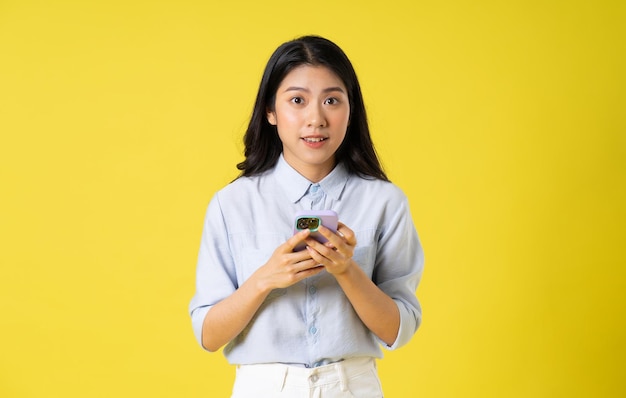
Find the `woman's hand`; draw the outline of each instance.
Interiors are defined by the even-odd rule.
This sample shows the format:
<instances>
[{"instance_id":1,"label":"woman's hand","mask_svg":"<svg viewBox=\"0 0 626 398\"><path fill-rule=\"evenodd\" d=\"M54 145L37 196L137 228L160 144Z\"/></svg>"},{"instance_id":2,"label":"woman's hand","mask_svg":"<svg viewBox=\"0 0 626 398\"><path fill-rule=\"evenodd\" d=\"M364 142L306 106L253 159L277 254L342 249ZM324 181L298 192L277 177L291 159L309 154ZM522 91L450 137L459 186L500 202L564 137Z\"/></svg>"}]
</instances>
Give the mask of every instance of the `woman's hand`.
<instances>
[{"instance_id":1,"label":"woman's hand","mask_svg":"<svg viewBox=\"0 0 626 398\"><path fill-rule=\"evenodd\" d=\"M382 340L390 346L395 342L398 333L400 322L400 315L398 307L394 301L376 285L372 280L358 265L352 258L357 242L354 232L340 222L336 234L324 227L319 227L319 232L329 240L324 245L309 237L305 240L308 252L313 260L323 265L326 270L333 275L360 318L367 327Z\"/></svg>"},{"instance_id":2,"label":"woman's hand","mask_svg":"<svg viewBox=\"0 0 626 398\"><path fill-rule=\"evenodd\" d=\"M318 230L328 241L324 245L309 237L305 239L307 245L307 250L311 258L319 264L323 265L328 272L336 276L344 273L354 264L352 258L357 241L354 232L344 224L338 222L337 234L327 228L320 226Z\"/></svg>"},{"instance_id":3,"label":"woman's hand","mask_svg":"<svg viewBox=\"0 0 626 398\"><path fill-rule=\"evenodd\" d=\"M294 247L309 237L309 230L304 230L294 235L276 249L268 261L256 271L232 294L213 306L204 319L202 331L202 343L205 348L211 351L215 351L222 347L238 335L251 320L268 295L273 289L288 287L306 278L321 272L324 268L305 250L294 252Z\"/></svg>"},{"instance_id":4,"label":"woman's hand","mask_svg":"<svg viewBox=\"0 0 626 398\"><path fill-rule=\"evenodd\" d=\"M277 288L286 288L306 278L319 273L324 269L319 262L313 259L309 252L305 250L294 252L295 246L307 239L310 234L310 230L303 230L294 235L276 249L268 261L256 271L252 278L256 279L259 287L263 290L268 292Z\"/></svg>"}]
</instances>

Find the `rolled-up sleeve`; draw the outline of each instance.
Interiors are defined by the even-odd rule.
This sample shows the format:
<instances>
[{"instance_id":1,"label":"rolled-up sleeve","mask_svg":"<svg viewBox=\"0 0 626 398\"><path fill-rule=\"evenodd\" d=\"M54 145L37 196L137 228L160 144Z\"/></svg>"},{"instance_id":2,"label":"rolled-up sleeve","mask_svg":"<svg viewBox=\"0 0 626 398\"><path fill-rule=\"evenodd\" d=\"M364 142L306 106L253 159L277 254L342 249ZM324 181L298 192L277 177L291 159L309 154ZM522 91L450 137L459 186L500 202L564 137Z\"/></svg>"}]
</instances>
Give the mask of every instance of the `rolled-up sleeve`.
<instances>
[{"instance_id":1,"label":"rolled-up sleeve","mask_svg":"<svg viewBox=\"0 0 626 398\"><path fill-rule=\"evenodd\" d=\"M209 204L206 212L198 257L196 273L196 290L189 307L194 335L202 347L202 330L204 319L211 307L230 295L236 290L237 281L235 268L228 241L228 233L219 201L217 194Z\"/></svg>"},{"instance_id":2,"label":"rolled-up sleeve","mask_svg":"<svg viewBox=\"0 0 626 398\"><path fill-rule=\"evenodd\" d=\"M394 211L390 212L390 217L385 224L379 240L379 245L373 279L380 289L393 299L397 304L400 315L400 325L396 341L390 346L379 340L382 346L389 350L393 350L407 344L419 327L422 319L422 312L420 304L416 296L416 291L422 275L424 264L424 256L421 244L409 210L408 200L403 194L399 204L394 207Z\"/></svg>"}]
</instances>

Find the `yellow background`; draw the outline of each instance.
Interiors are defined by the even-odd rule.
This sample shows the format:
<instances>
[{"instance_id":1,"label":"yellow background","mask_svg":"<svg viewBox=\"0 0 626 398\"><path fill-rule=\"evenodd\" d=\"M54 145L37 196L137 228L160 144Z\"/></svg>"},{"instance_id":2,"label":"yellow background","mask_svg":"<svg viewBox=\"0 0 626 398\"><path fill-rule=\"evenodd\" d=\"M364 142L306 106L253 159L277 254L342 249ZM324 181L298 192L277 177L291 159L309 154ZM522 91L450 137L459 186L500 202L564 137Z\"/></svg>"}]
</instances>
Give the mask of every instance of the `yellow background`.
<instances>
[{"instance_id":1,"label":"yellow background","mask_svg":"<svg viewBox=\"0 0 626 398\"><path fill-rule=\"evenodd\" d=\"M186 308L194 290L195 263L205 208L213 193L238 175L234 165L242 159L241 140L264 65L278 44L302 34L316 33L336 41L352 59L362 84L375 142L390 178L407 192L427 256L426 269L418 294L424 307L424 324L411 343L378 363L387 397L620 397L626 395L626 270L625 242L626 166L625 3L621 1L249 1L70 1L0 0L0 397L228 397L234 372L221 355L202 352L193 337Z\"/></svg>"}]
</instances>

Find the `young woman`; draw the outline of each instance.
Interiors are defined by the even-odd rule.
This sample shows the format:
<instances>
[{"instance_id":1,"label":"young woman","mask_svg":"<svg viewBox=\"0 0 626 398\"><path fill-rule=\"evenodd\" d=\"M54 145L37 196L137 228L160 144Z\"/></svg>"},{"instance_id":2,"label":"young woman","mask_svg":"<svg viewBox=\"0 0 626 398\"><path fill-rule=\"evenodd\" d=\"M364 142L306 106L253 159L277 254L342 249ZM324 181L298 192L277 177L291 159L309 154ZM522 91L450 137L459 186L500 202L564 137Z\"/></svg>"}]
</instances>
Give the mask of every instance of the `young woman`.
<instances>
[{"instance_id":1,"label":"young woman","mask_svg":"<svg viewBox=\"0 0 626 398\"><path fill-rule=\"evenodd\" d=\"M383 397L374 359L383 357L380 346L393 350L407 343L421 324L421 309L415 294L423 268L423 254L404 193L388 180L380 165L371 140L361 91L354 69L343 51L329 40L315 36L306 36L283 44L271 56L263 75L250 123L245 135L245 160L238 165L242 175L215 195L208 206L198 259L196 293L189 305L193 327L198 341L206 350L215 351L221 348L230 363L238 366L232 397ZM309 229L293 234L294 214L302 210L329 209L337 212L340 220L336 233L321 225L319 232L329 241L323 244L311 238ZM294 251L295 246L305 243L306 250Z\"/></svg>"}]
</instances>

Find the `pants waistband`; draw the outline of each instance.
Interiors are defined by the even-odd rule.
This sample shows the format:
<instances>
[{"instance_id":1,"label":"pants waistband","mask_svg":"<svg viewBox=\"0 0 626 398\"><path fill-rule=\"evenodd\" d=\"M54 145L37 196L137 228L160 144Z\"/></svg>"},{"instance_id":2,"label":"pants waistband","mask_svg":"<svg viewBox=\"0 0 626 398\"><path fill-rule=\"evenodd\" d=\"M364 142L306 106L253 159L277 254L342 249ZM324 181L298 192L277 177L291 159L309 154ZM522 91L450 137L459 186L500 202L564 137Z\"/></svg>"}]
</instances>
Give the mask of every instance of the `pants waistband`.
<instances>
[{"instance_id":1,"label":"pants waistband","mask_svg":"<svg viewBox=\"0 0 626 398\"><path fill-rule=\"evenodd\" d=\"M371 357L357 357L321 366L320 367L308 368L279 364L264 364L242 365L237 365L237 373L238 377L253 373L257 375L273 379L277 381L281 390L286 385L305 386L310 387L316 385L330 384L340 382L342 390L347 389L348 379L372 370L376 369L375 359Z\"/></svg>"}]
</instances>

